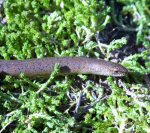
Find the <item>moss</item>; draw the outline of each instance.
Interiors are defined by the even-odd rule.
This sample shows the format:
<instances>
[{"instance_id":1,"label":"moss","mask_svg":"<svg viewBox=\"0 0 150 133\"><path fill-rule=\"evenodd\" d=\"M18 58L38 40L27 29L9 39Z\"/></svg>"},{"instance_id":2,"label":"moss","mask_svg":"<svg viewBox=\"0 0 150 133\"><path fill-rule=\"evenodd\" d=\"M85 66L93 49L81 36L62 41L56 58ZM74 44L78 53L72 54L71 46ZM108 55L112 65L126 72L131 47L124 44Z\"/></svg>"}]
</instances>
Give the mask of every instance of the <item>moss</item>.
<instances>
[{"instance_id":1,"label":"moss","mask_svg":"<svg viewBox=\"0 0 150 133\"><path fill-rule=\"evenodd\" d=\"M99 132L149 132L149 117L150 119L149 92L148 87L145 83L144 78L146 74L150 73L149 52L148 48L150 47L148 38L150 34L149 31L149 5L147 0L126 0L119 0L114 3L106 1L100 1L94 0L90 1L76 0L57 0L53 1L47 0L16 0L18 1L8 0L3 2L2 14L1 19L7 19L5 24L1 22L0 27L0 57L7 60L12 59L22 60L32 58L54 57L61 56L84 56L109 59L115 58L115 54L119 54L117 61L121 61L121 63L131 71L130 76L120 79L109 77L108 78L99 76L85 75L58 76L59 70L59 65L56 65L54 72L50 75L49 79L44 79L40 78L32 79L20 74L20 78L15 78L7 75L2 81L0 92L0 131L13 132Z\"/></svg>"}]
</instances>

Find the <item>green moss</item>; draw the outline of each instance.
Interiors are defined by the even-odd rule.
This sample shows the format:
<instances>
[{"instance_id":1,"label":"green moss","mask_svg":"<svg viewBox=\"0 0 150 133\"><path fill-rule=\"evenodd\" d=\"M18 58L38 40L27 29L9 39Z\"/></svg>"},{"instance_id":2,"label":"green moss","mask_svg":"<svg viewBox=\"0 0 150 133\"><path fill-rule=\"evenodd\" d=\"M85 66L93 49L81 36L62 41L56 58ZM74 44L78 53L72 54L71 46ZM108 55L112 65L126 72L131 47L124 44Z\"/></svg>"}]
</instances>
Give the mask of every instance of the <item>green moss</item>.
<instances>
[{"instance_id":1,"label":"green moss","mask_svg":"<svg viewBox=\"0 0 150 133\"><path fill-rule=\"evenodd\" d=\"M107 30L107 34L111 33L108 29L107 25L113 25L116 21L114 29L118 25L126 31L131 31L130 26L133 30L136 37L134 41L136 43L135 48L144 47L143 52L129 55L121 63L131 71L130 76L121 80L112 77L104 78L95 76L91 77L87 75L58 76L59 70L59 65L56 65L55 69L48 79L36 78L38 79L30 79L21 74L19 79L7 75L0 86L0 131L13 132L69 132L95 132L99 133L112 132L148 132L150 121L149 91L143 77L150 72L149 52L146 48L150 47L148 36L150 35L149 28L149 4L147 0L116 0L123 7L119 14L120 18L130 13L131 24L123 25L124 21L113 14L115 10L111 3L106 5L105 1L100 1L94 0L90 1L80 0L57 0L53 1L47 0L16 0L18 1L8 0L4 2L4 16L6 16L7 24L0 24L0 55L1 59L16 59L20 60L32 58L54 57L61 56L74 56L103 57L108 58L112 51L119 50L125 46L129 46L128 37L124 36L118 39L113 40L108 45L104 44L102 45L95 39L98 32L103 33ZM104 79L108 82L108 86L103 82L104 86L99 85L99 78ZM140 64L138 60L142 60L144 64ZM107 98L101 101L106 94ZM81 106L80 103L81 98L83 100ZM88 110L85 110L90 106L92 107ZM98 100L100 102L94 102Z\"/></svg>"}]
</instances>

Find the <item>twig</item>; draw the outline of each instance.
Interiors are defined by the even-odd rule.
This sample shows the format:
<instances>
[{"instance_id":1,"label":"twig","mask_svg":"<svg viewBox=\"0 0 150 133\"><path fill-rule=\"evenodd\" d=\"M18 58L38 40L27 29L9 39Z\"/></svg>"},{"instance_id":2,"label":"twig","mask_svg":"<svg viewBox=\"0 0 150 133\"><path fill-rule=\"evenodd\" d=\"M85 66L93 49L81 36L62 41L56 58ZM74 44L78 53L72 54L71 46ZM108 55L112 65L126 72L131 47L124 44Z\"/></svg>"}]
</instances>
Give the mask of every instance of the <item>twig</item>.
<instances>
[{"instance_id":1,"label":"twig","mask_svg":"<svg viewBox=\"0 0 150 133\"><path fill-rule=\"evenodd\" d=\"M81 104L82 92L80 90L80 92L77 104L76 105L75 112L78 113L79 109L79 108Z\"/></svg>"}]
</instances>

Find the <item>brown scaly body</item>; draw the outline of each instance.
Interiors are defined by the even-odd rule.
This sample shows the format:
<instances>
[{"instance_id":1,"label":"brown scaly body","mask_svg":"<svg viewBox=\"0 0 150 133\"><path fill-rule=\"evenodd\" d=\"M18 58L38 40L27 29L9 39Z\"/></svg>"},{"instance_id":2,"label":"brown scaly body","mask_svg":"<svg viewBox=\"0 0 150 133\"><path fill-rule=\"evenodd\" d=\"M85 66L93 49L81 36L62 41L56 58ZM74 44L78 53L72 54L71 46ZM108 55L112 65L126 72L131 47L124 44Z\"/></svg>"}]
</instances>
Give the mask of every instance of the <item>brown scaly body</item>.
<instances>
[{"instance_id":1,"label":"brown scaly body","mask_svg":"<svg viewBox=\"0 0 150 133\"><path fill-rule=\"evenodd\" d=\"M93 74L98 75L111 76L120 77L124 76L128 73L127 69L120 65L116 63L114 63L100 59L89 58L85 57L49 57L51 58L36 59L22 60L24 61L16 60L8 60L10 61L2 60L0 62L0 73L3 73L14 76L19 76L20 73L24 73L26 76L31 77L37 77L41 76L44 77L48 77L53 70L56 63L60 64L60 74Z\"/></svg>"}]
</instances>

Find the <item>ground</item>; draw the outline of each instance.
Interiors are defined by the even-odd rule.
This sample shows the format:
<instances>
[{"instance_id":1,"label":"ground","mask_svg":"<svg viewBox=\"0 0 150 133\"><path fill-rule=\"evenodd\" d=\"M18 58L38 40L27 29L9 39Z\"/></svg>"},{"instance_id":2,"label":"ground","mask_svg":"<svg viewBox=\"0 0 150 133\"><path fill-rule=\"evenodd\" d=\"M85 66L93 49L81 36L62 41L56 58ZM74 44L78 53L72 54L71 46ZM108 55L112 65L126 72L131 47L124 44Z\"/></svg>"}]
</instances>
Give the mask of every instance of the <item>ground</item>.
<instances>
[{"instance_id":1,"label":"ground","mask_svg":"<svg viewBox=\"0 0 150 133\"><path fill-rule=\"evenodd\" d=\"M22 60L36 58L74 56L83 56L96 58L100 58L121 64L131 72L126 77L120 78L78 74L72 75L65 75L59 76L59 65L56 65L54 72L47 78L37 78L31 79L22 74L18 78L10 76L1 76L0 97L0 132L41 132L45 133L50 132L95 132L99 133L112 132L118 133L129 132L145 133L150 131L150 81L149 75L150 71L150 17L150 2L147 0L118 0L114 1L108 0L103 0L99 1L95 0L54 0L18 0L16 1L9 0L5 1L0 1L0 60L7 60L13 59Z\"/></svg>"}]
</instances>

